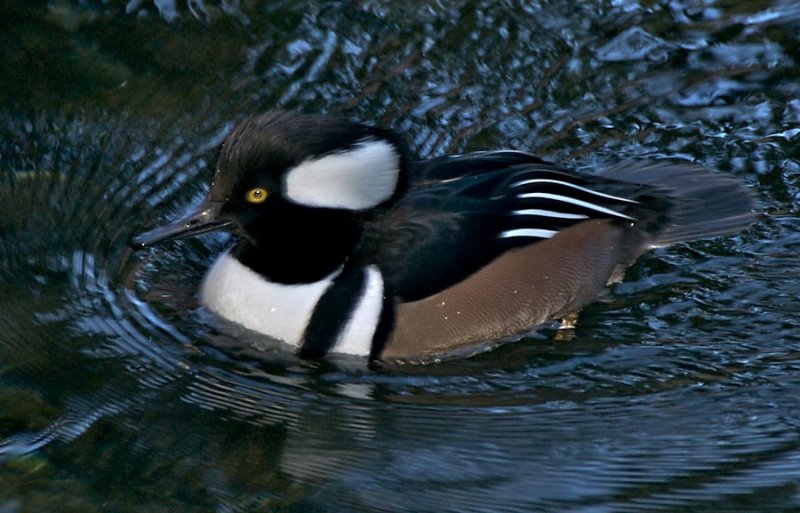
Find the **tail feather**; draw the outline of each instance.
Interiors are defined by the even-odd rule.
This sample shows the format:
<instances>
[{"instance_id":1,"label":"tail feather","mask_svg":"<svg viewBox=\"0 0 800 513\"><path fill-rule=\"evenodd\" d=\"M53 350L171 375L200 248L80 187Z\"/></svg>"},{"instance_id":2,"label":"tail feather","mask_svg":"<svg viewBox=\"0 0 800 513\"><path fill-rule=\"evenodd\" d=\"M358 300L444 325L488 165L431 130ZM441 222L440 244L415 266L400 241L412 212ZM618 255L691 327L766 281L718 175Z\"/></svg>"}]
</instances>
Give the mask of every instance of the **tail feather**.
<instances>
[{"instance_id":1,"label":"tail feather","mask_svg":"<svg viewBox=\"0 0 800 513\"><path fill-rule=\"evenodd\" d=\"M753 193L734 178L692 164L655 161L645 162L625 162L608 169L602 176L616 180L653 187L665 196L670 206L667 212L668 221L652 234L653 238L649 243L649 247L661 247L687 241L724 235L743 230L755 221Z\"/></svg>"}]
</instances>

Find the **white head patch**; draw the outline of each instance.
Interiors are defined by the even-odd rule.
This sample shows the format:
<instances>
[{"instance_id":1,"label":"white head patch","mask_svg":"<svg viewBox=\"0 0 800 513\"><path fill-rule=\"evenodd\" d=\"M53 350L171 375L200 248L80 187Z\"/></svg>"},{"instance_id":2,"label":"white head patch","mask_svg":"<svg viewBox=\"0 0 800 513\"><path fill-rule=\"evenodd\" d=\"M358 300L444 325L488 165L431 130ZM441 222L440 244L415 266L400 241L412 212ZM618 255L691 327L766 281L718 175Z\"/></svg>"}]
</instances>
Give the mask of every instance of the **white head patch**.
<instances>
[{"instance_id":1,"label":"white head patch","mask_svg":"<svg viewBox=\"0 0 800 513\"><path fill-rule=\"evenodd\" d=\"M398 182L400 170L400 156L395 147L387 141L376 139L365 139L349 150L303 161L287 173L285 180L285 193L287 198L296 203L313 207L361 210L374 207L390 198L394 192Z\"/></svg>"}]
</instances>

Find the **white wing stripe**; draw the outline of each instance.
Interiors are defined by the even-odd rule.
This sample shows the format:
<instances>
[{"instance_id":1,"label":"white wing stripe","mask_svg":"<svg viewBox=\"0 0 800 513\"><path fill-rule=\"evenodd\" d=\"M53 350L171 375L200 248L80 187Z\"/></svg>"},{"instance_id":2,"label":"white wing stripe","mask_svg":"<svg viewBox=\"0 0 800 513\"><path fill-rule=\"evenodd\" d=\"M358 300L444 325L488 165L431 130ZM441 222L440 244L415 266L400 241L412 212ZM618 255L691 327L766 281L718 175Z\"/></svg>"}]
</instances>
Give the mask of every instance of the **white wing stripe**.
<instances>
[{"instance_id":1,"label":"white wing stripe","mask_svg":"<svg viewBox=\"0 0 800 513\"><path fill-rule=\"evenodd\" d=\"M555 230L537 229L515 229L511 230L505 231L500 234L500 238L523 237L550 238L559 233Z\"/></svg>"},{"instance_id":2,"label":"white wing stripe","mask_svg":"<svg viewBox=\"0 0 800 513\"><path fill-rule=\"evenodd\" d=\"M625 198L615 196L603 193L571 183L558 180L548 179L527 179L511 184L511 188L534 183L549 183L567 186L577 190L601 197L626 203L639 204L637 201Z\"/></svg>"},{"instance_id":3,"label":"white wing stripe","mask_svg":"<svg viewBox=\"0 0 800 513\"><path fill-rule=\"evenodd\" d=\"M513 211L513 214L520 215L527 215L555 218L568 219L588 219L589 216L582 214L574 214L555 211L539 209L522 209L520 210Z\"/></svg>"},{"instance_id":4,"label":"white wing stripe","mask_svg":"<svg viewBox=\"0 0 800 513\"><path fill-rule=\"evenodd\" d=\"M589 209L630 220L635 220L634 218L616 211L591 203L565 196L547 193L526 193L518 195L519 198L538 198L564 202Z\"/></svg>"}]
</instances>

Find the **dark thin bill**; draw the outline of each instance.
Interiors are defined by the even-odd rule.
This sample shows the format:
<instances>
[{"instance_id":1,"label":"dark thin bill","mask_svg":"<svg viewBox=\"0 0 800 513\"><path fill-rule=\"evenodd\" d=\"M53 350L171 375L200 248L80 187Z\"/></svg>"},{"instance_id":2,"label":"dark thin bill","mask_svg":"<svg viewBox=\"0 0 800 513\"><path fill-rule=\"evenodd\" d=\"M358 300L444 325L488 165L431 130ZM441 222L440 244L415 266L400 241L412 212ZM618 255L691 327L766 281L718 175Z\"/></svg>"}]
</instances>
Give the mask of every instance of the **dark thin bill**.
<instances>
[{"instance_id":1,"label":"dark thin bill","mask_svg":"<svg viewBox=\"0 0 800 513\"><path fill-rule=\"evenodd\" d=\"M201 234L224 229L232 225L232 221L220 220L216 219L220 207L220 203L210 202L204 202L194 213L180 220L133 237L128 244L135 249L142 249L155 244L167 241L194 236Z\"/></svg>"}]
</instances>

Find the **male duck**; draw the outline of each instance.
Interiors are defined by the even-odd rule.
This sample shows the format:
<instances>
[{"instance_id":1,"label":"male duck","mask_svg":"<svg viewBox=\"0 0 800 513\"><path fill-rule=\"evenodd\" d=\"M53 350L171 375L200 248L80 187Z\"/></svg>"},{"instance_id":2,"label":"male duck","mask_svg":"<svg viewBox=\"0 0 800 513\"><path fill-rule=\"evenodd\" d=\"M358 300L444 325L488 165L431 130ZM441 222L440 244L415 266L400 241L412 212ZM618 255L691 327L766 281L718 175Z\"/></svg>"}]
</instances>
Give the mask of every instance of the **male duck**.
<instances>
[{"instance_id":1,"label":"male duck","mask_svg":"<svg viewBox=\"0 0 800 513\"><path fill-rule=\"evenodd\" d=\"M391 130L331 117L273 111L243 120L223 142L209 196L189 217L133 238L132 246L140 248L166 240L226 229L237 236L234 246L219 257L205 277L200 293L201 303L219 316L297 347L302 357L317 358L334 351L387 360L422 360L482 350L507 338L524 334L541 323L570 314L593 300L601 289L650 248L739 231L753 222L751 194L735 180L686 163L642 162L617 165L600 176L577 174L520 151L491 151L414 161L401 138Z\"/></svg>"}]
</instances>

